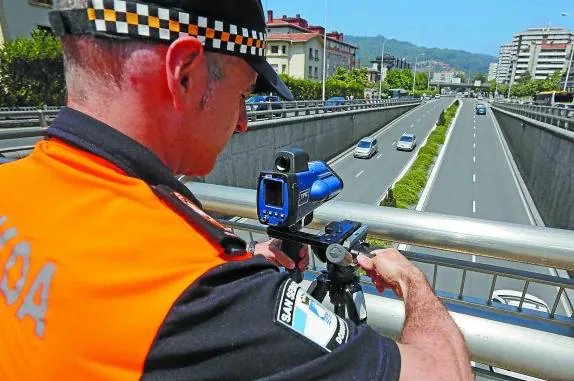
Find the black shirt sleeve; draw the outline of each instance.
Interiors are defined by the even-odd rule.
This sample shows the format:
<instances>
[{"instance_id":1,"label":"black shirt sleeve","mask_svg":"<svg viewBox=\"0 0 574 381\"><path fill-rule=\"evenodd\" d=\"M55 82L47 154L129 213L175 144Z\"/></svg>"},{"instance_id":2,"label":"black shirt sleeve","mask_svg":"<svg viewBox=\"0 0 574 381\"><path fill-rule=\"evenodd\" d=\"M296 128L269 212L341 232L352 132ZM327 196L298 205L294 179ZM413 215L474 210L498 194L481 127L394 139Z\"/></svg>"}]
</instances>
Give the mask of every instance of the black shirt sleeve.
<instances>
[{"instance_id":1,"label":"black shirt sleeve","mask_svg":"<svg viewBox=\"0 0 574 381\"><path fill-rule=\"evenodd\" d=\"M352 321L340 319L333 315L323 317L333 324L337 324L336 340L325 346L318 345L307 337L280 322L282 303L288 291L294 291L293 286L286 274L279 273L277 268L260 256L247 261L228 263L208 272L187 289L175 303L158 332L144 365L143 380L377 380L393 381L399 378L401 360L398 346L391 339L380 336L367 325L356 326ZM320 329L310 332L310 336L322 336Z\"/></svg>"}]
</instances>

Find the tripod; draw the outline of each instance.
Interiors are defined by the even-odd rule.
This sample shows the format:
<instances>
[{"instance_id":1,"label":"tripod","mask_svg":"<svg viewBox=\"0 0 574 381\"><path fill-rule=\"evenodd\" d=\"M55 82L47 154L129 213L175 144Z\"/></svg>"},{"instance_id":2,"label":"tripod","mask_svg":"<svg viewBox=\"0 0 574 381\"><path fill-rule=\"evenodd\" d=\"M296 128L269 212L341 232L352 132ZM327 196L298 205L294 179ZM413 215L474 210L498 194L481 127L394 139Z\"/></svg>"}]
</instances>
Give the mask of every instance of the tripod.
<instances>
[{"instance_id":1,"label":"tripod","mask_svg":"<svg viewBox=\"0 0 574 381\"><path fill-rule=\"evenodd\" d=\"M329 262L327 264L327 270L322 272L310 286L308 292L314 298L322 303L328 291L331 303L334 305L334 312L343 319L347 316L358 325L366 322L367 318L367 314L363 291L354 267L337 265Z\"/></svg>"}]
</instances>

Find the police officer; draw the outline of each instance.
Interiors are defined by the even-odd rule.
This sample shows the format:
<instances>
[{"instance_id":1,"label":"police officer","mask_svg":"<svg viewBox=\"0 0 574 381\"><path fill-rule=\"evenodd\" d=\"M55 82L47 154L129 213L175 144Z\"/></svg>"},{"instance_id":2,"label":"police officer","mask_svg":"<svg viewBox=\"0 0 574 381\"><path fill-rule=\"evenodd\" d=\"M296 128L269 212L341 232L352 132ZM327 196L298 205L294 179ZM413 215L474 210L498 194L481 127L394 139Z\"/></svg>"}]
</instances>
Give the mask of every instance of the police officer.
<instances>
[{"instance_id":1,"label":"police officer","mask_svg":"<svg viewBox=\"0 0 574 381\"><path fill-rule=\"evenodd\" d=\"M175 172L200 176L211 172L216 158L233 133L246 131L245 98L254 91L274 91L291 100L292 95L265 60L265 24L261 3L256 0L136 0L55 0L56 10L49 14L54 31L63 41L69 107L64 108L29 157L0 167L1 198L0 212L0 380L246 380L257 379L282 380L459 380L471 378L468 354L460 332L419 271L395 250L380 251L374 259L359 257L359 261L379 289L390 288L405 301L406 317L403 333L397 342L380 336L371 329L337 317L310 298L269 260L293 267L273 241L250 250L263 257L246 254L245 243L207 216L191 192L174 178Z\"/></svg>"}]
</instances>

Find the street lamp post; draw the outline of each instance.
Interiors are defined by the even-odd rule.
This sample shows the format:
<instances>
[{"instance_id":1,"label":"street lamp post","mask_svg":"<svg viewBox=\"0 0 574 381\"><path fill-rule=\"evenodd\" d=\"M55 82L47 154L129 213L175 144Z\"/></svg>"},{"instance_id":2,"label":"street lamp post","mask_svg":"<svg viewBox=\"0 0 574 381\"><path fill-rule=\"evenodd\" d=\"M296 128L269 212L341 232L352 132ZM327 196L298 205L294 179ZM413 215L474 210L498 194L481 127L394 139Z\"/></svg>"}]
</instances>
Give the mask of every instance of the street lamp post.
<instances>
[{"instance_id":1,"label":"street lamp post","mask_svg":"<svg viewBox=\"0 0 574 381\"><path fill-rule=\"evenodd\" d=\"M381 64L380 77L379 94L380 99L382 96L382 90L383 74L384 62L384 58L385 48L386 42L394 38L392 37L389 39L385 39L385 41L383 42L381 58Z\"/></svg>"},{"instance_id":2,"label":"street lamp post","mask_svg":"<svg viewBox=\"0 0 574 381\"><path fill-rule=\"evenodd\" d=\"M326 63L327 57L327 10L328 0L325 0L325 12L324 41L324 45L323 66L323 70L322 91L322 98L323 102L325 102L326 94L326 77L327 61Z\"/></svg>"},{"instance_id":3,"label":"street lamp post","mask_svg":"<svg viewBox=\"0 0 574 381\"><path fill-rule=\"evenodd\" d=\"M414 69L413 80L413 86L412 90L414 94L415 91L416 77L417 66L418 58L425 55L425 53L421 53L416 56Z\"/></svg>"},{"instance_id":4,"label":"street lamp post","mask_svg":"<svg viewBox=\"0 0 574 381\"><path fill-rule=\"evenodd\" d=\"M571 42L571 52L569 62L567 67L567 71L564 84L563 91L566 92L572 64L574 55L574 47L572 44L572 39ZM569 16L569 14L567 13L562 13L562 16Z\"/></svg>"}]
</instances>

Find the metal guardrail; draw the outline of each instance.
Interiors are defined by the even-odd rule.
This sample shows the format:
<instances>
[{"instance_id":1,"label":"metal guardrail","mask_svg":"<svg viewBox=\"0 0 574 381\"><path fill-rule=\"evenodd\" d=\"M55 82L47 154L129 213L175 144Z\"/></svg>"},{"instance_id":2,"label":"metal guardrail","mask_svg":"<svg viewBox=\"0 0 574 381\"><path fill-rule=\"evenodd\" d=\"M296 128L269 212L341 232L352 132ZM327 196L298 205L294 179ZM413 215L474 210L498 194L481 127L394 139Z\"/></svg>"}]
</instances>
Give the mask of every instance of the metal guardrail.
<instances>
[{"instance_id":1,"label":"metal guardrail","mask_svg":"<svg viewBox=\"0 0 574 381\"><path fill-rule=\"evenodd\" d=\"M23 108L16 110L8 110L0 108L0 128L27 127L48 127L49 124L57 115L60 109L55 107L50 109L42 109L22 110Z\"/></svg>"},{"instance_id":2,"label":"metal guardrail","mask_svg":"<svg viewBox=\"0 0 574 381\"><path fill-rule=\"evenodd\" d=\"M258 103L258 105L265 105L267 109L262 111L247 111L247 115L250 122L255 122L263 120L283 119L288 118L346 111L355 111L380 108L386 107L420 103L420 99L410 98L401 98L399 99L369 100L365 99L340 101L344 104L335 104L336 101L303 101L283 102L279 103L275 102L266 102Z\"/></svg>"},{"instance_id":3,"label":"metal guardrail","mask_svg":"<svg viewBox=\"0 0 574 381\"><path fill-rule=\"evenodd\" d=\"M404 254L412 261L431 267L430 272L425 272L438 297L448 303L452 315L464 334L474 361L546 379L571 380L574 369L574 317L557 314L557 308L565 290L574 290L574 280L537 273L424 254L409 251ZM544 266L570 269L574 267L574 232L563 230L478 220L465 218L333 201L316 210L311 228L319 228L331 221L345 219L357 220L369 225L370 237L422 246L507 260L524 262ZM197 183L186 183L208 211L216 214L257 219L255 191ZM370 325L383 334L398 337L402 328L404 309L401 302L392 298L367 295ZM535 283L557 288L557 294L548 314L522 308L526 293ZM521 302L518 308L491 302L497 280L503 278L524 281ZM482 299L465 295L465 281L472 272L491 277L484 283L488 297ZM437 289L437 277L445 269L455 269L463 273L456 293L450 293ZM264 226L221 220L234 229L265 234ZM312 270L319 270L322 265L312 261Z\"/></svg>"},{"instance_id":4,"label":"metal guardrail","mask_svg":"<svg viewBox=\"0 0 574 381\"><path fill-rule=\"evenodd\" d=\"M548 124L571 131L574 131L574 110L570 109L555 107L551 107L539 105L521 104L507 102L495 101L493 105L507 111L542 122Z\"/></svg>"},{"instance_id":5,"label":"metal guardrail","mask_svg":"<svg viewBox=\"0 0 574 381\"><path fill-rule=\"evenodd\" d=\"M345 100L343 104L335 104L340 101L317 101L311 100L284 102L261 102L256 104L259 106L264 106L267 110L257 111L247 111L248 118L252 122L263 120L294 117L326 113L331 112L352 111L408 104L420 103L420 99L410 98L373 100L366 99ZM36 109L32 107L4 108L0 107L0 128L19 127L47 127L52 120L56 117L61 107L49 107L42 109Z\"/></svg>"}]
</instances>

